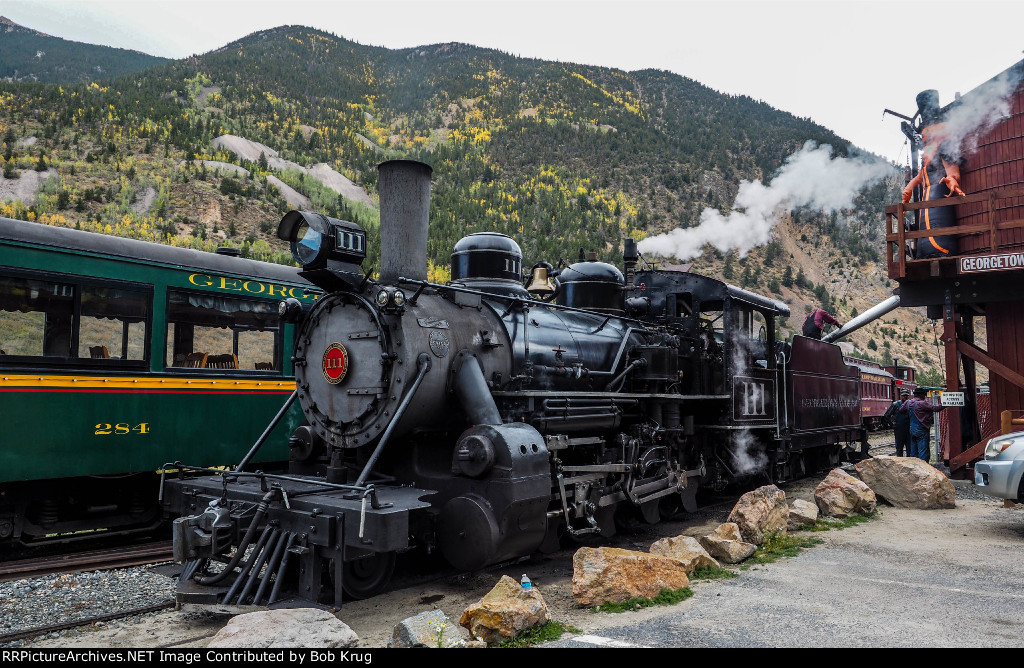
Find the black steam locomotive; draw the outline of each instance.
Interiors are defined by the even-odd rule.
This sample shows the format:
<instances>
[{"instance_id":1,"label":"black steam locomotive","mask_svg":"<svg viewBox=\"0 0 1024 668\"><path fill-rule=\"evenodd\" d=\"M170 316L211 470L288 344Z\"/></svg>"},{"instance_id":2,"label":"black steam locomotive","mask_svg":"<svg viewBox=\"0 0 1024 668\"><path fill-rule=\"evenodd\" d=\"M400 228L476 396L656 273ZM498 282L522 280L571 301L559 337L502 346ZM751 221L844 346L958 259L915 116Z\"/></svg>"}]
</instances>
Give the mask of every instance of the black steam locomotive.
<instances>
[{"instance_id":1,"label":"black steam locomotive","mask_svg":"<svg viewBox=\"0 0 1024 668\"><path fill-rule=\"evenodd\" d=\"M282 303L282 315L301 317L294 358L298 398L308 422L291 437L289 470L281 475L248 470L249 456L231 473L167 479L161 498L175 520L175 557L186 565L177 590L179 602L266 605L291 597L328 603L374 595L388 585L398 553L413 549L438 550L455 568L470 570L556 547L562 538L612 534L625 514L654 524L667 513L694 509L698 490L757 480L783 481L839 462L842 452L866 452L866 434L860 422L859 370L845 364L838 346L798 336L790 343L774 340L775 319L790 313L786 305L707 277L684 272L639 270L635 243L627 239L623 273L610 264L584 259L560 270L540 261L524 288L521 249L510 237L493 233L470 234L454 246L451 283L442 286L425 281L430 168L418 162L394 161L380 165L382 264L378 282L361 273L366 237L361 227L314 213L291 211L282 220L278 235L289 241L306 278L326 291L305 317L297 304Z\"/></svg>"}]
</instances>

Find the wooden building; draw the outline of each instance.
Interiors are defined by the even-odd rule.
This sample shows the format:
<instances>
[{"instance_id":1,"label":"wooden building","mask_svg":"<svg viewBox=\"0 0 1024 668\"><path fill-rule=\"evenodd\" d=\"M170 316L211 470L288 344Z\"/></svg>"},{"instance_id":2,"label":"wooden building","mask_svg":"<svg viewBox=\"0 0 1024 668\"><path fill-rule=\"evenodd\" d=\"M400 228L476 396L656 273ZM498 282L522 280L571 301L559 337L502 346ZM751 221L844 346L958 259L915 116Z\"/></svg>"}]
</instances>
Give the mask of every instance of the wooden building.
<instances>
[{"instance_id":1,"label":"wooden building","mask_svg":"<svg viewBox=\"0 0 1024 668\"><path fill-rule=\"evenodd\" d=\"M964 406L957 421L954 410L944 411L943 458L948 461L952 477L966 478L972 475L971 463L981 457L985 442L999 428L1001 413L1010 410L1015 418L1024 415L1024 60L944 107L939 112L942 120L963 117L973 106L991 114L979 132L967 136L959 162L961 186L966 196L886 206L888 276L898 282L902 307L926 307L930 318L942 320L947 392L964 392ZM917 218L924 221L925 210L954 206L955 224L940 231L944 238L955 238L958 250L939 258L915 259L914 247L936 236L936 228L918 230ZM976 368L979 363L989 370L991 413L996 419L980 420ZM986 321L987 341L975 340L974 320L983 316Z\"/></svg>"}]
</instances>

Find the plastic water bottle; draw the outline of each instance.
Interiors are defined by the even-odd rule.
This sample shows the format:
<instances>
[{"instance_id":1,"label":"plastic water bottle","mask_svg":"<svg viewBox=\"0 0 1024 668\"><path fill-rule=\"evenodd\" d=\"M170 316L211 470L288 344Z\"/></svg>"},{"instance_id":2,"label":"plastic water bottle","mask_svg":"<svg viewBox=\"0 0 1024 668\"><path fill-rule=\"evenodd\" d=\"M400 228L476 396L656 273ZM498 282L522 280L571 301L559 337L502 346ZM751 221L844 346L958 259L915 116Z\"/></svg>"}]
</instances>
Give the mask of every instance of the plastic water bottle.
<instances>
[{"instance_id":1,"label":"plastic water bottle","mask_svg":"<svg viewBox=\"0 0 1024 668\"><path fill-rule=\"evenodd\" d=\"M527 575L523 574L521 578L521 585L523 589L532 588L532 583Z\"/></svg>"}]
</instances>

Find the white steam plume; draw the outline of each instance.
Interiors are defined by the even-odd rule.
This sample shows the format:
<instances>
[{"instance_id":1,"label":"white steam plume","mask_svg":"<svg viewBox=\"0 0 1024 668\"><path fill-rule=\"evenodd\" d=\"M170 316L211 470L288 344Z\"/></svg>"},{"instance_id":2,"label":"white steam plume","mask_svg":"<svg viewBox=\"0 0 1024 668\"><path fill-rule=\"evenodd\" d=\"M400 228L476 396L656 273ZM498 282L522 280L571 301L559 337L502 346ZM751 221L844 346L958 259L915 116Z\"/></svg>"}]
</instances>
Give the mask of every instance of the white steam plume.
<instances>
[{"instance_id":1,"label":"white steam plume","mask_svg":"<svg viewBox=\"0 0 1024 668\"><path fill-rule=\"evenodd\" d=\"M1010 114L1011 104L1010 97L1020 81L1020 76L1010 76L1009 72L1005 72L975 89L961 99L959 103L952 106L942 119L946 126L947 140L945 151L950 157L957 160L976 149L978 136L992 127L998 122Z\"/></svg>"},{"instance_id":2,"label":"white steam plume","mask_svg":"<svg viewBox=\"0 0 1024 668\"><path fill-rule=\"evenodd\" d=\"M730 454L735 468L734 473L738 475L748 475L757 473L766 469L768 462L762 443L747 429L741 429L732 432ZM744 337L735 337L732 356L732 364L735 375L743 375L748 372L749 340ZM758 385L752 384L753 395L748 398L752 405L759 405L763 400L759 392Z\"/></svg>"},{"instance_id":3,"label":"white steam plume","mask_svg":"<svg viewBox=\"0 0 1024 668\"><path fill-rule=\"evenodd\" d=\"M799 150L789 157L767 187L759 181L742 181L731 212L725 215L712 208L705 208L701 213L699 226L692 228L678 228L668 233L642 239L638 245L640 251L647 254L686 260L698 256L707 243L724 252L736 250L742 257L753 248L768 242L771 230L784 212L797 207L810 207L827 213L851 207L855 196L863 188L890 175L894 167L878 159L832 157L832 147L809 141Z\"/></svg>"},{"instance_id":4,"label":"white steam plume","mask_svg":"<svg viewBox=\"0 0 1024 668\"><path fill-rule=\"evenodd\" d=\"M732 447L731 454L735 469L734 473L738 475L748 475L765 471L768 465L768 459L759 440L746 428L732 432Z\"/></svg>"}]
</instances>

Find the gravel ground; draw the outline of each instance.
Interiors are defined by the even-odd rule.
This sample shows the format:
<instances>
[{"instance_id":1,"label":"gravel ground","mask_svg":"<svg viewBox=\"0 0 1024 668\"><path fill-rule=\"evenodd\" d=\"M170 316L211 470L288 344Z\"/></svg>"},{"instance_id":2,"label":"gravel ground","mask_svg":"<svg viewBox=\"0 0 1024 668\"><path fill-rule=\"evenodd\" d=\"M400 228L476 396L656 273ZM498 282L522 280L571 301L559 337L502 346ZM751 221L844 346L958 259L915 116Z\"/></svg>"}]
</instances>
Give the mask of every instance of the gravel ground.
<instances>
[{"instance_id":1,"label":"gravel ground","mask_svg":"<svg viewBox=\"0 0 1024 668\"><path fill-rule=\"evenodd\" d=\"M107 571L55 575L39 578L0 583L0 636L43 626L63 623L109 613L139 608L174 600L175 578L161 573L175 571L168 564L145 567L137 567ZM35 646L42 644L73 644L100 630L114 632L118 629L134 626L147 629L151 621L147 618L167 613L149 613L119 620L52 633L44 637L4 644L0 647ZM970 480L953 481L958 500L968 499L997 502L1001 500L979 493ZM174 645L180 636L164 638L153 636L155 647L162 641ZM885 434L871 438L874 446L885 442ZM211 624L210 620L197 620L195 628ZM877 450L872 454L893 454L882 450ZM942 465L937 465L938 470L949 473ZM156 634L151 628L145 633Z\"/></svg>"},{"instance_id":2,"label":"gravel ground","mask_svg":"<svg viewBox=\"0 0 1024 668\"><path fill-rule=\"evenodd\" d=\"M136 609L174 600L175 579L160 574L151 567L135 567L115 570L53 575L37 578L0 583L0 635L9 634L116 612ZM46 637L53 638L82 633L78 630L73 629L52 633ZM134 618L127 618L110 624L132 622ZM2 646L8 647L21 645L20 640ZM101 628L107 624L100 622L92 628ZM134 617L139 622L144 615Z\"/></svg>"}]
</instances>

